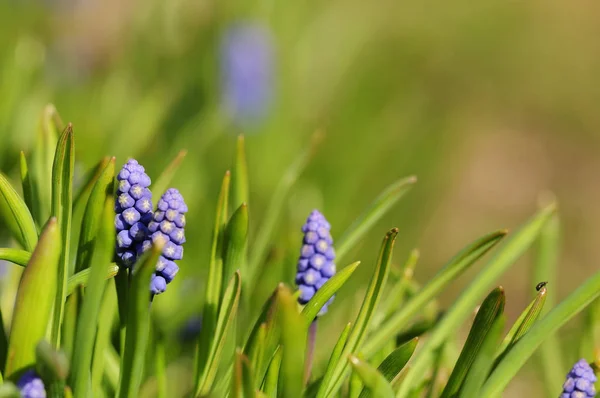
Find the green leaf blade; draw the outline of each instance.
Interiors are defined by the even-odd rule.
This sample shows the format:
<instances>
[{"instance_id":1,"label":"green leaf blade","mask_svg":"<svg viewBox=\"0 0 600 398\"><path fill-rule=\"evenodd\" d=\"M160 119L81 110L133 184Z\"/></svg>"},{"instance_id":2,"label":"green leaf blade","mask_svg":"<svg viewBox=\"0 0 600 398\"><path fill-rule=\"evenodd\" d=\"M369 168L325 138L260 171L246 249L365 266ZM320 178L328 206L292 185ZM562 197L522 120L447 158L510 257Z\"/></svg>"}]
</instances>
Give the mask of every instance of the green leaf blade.
<instances>
[{"instance_id":1,"label":"green leaf blade","mask_svg":"<svg viewBox=\"0 0 600 398\"><path fill-rule=\"evenodd\" d=\"M60 242L61 238L58 224L55 218L51 218L44 228L30 260L22 275L17 294L10 335L7 361L5 373L6 378L35 362L35 348L38 342L44 338L51 316L53 300L55 296L58 261L59 261L61 246Z\"/></svg>"},{"instance_id":2,"label":"green leaf blade","mask_svg":"<svg viewBox=\"0 0 600 398\"><path fill-rule=\"evenodd\" d=\"M71 224L73 197L74 153L74 137L71 123L69 124L61 135L57 144L52 173L52 192L51 213L57 220L61 232L62 242L62 250L58 272L54 316L51 337L53 343L57 348L60 343L60 331L63 318L64 307L66 298L66 288L68 275L70 266L69 264Z\"/></svg>"},{"instance_id":3,"label":"green leaf blade","mask_svg":"<svg viewBox=\"0 0 600 398\"><path fill-rule=\"evenodd\" d=\"M391 385L388 381L379 371L366 362L361 360L355 356L350 356L349 360L353 369L359 376L363 382L366 389L370 391L371 394L376 397L387 398L394 398L394 393Z\"/></svg>"},{"instance_id":4,"label":"green leaf blade","mask_svg":"<svg viewBox=\"0 0 600 398\"><path fill-rule=\"evenodd\" d=\"M291 398L298 398L302 397L304 372L305 352L305 343L307 340L308 329L305 325L305 320L298 311L298 306L295 298L288 288L278 290L278 299L281 304L281 308L279 320L281 331L281 343L283 350L283 355L278 389L280 397Z\"/></svg>"},{"instance_id":5,"label":"green leaf blade","mask_svg":"<svg viewBox=\"0 0 600 398\"><path fill-rule=\"evenodd\" d=\"M36 226L32 216L24 201L12 186L4 174L0 173L0 216L4 221L14 239L28 252L32 252L37 243L38 239Z\"/></svg>"},{"instance_id":6,"label":"green leaf blade","mask_svg":"<svg viewBox=\"0 0 600 398\"><path fill-rule=\"evenodd\" d=\"M29 261L31 257L31 253L30 252L18 249L6 248L0 248L0 260L8 261L21 266L26 266Z\"/></svg>"}]
</instances>

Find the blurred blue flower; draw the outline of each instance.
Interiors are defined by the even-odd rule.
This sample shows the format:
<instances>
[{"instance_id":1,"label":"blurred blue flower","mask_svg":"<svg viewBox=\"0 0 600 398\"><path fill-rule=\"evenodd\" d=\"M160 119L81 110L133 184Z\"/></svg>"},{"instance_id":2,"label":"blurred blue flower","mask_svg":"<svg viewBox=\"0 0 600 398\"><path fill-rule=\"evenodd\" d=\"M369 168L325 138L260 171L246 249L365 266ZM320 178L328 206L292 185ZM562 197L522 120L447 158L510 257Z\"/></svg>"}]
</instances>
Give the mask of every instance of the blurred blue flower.
<instances>
[{"instance_id":1,"label":"blurred blue flower","mask_svg":"<svg viewBox=\"0 0 600 398\"><path fill-rule=\"evenodd\" d=\"M184 228L186 223L185 214L188 210L187 206L180 192L176 189L170 188L165 193L158 202L157 209L154 213L151 221L148 225L148 236L140 248L141 253L152 245L150 244L161 238L165 243L162 254L159 258L157 265L150 284L150 289L153 294L158 294L163 293L166 289L167 284L171 282L179 270L175 262L183 258L183 243L185 243L185 233Z\"/></svg>"},{"instance_id":2,"label":"blurred blue flower","mask_svg":"<svg viewBox=\"0 0 600 398\"><path fill-rule=\"evenodd\" d=\"M135 159L130 159L123 167L117 176L117 187L115 207L116 249L116 253L120 264L129 267L136 261L140 247L148 235L147 225L152 219L152 194L148 188L151 183L150 177L145 173L145 169Z\"/></svg>"},{"instance_id":3,"label":"blurred blue flower","mask_svg":"<svg viewBox=\"0 0 600 398\"><path fill-rule=\"evenodd\" d=\"M335 258L335 252L333 246L333 240L330 233L330 225L322 214L315 209L309 216L301 229L304 233L303 244L297 266L296 283L300 289L299 302L304 305L309 302L317 291L336 273ZM318 315L326 314L329 304L333 301L333 297L323 306Z\"/></svg>"},{"instance_id":4,"label":"blurred blue flower","mask_svg":"<svg viewBox=\"0 0 600 398\"><path fill-rule=\"evenodd\" d=\"M27 370L21 377L17 382L17 386L23 398L46 398L46 393L44 384L41 378L32 370Z\"/></svg>"},{"instance_id":5,"label":"blurred blue flower","mask_svg":"<svg viewBox=\"0 0 600 398\"><path fill-rule=\"evenodd\" d=\"M563 390L560 398L590 398L595 397L596 393L594 383L598 380L591 366L584 359L580 359L573 367L567 376L567 378L563 386Z\"/></svg>"},{"instance_id":6,"label":"blurred blue flower","mask_svg":"<svg viewBox=\"0 0 600 398\"><path fill-rule=\"evenodd\" d=\"M274 49L271 34L267 28L259 24L248 22L240 22L227 28L221 42L220 49L220 58L222 81L222 93L225 110L234 123L241 127L247 128L259 123L267 116L272 102L274 78Z\"/></svg>"}]
</instances>

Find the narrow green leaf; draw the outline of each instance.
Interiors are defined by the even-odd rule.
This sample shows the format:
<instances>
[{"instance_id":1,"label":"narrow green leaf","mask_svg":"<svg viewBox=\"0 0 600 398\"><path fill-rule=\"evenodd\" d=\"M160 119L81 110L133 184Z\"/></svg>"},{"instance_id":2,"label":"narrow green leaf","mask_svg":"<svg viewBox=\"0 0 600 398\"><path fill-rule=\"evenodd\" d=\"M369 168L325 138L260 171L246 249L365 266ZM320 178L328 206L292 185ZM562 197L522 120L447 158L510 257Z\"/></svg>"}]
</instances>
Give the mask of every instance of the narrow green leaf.
<instances>
[{"instance_id":1,"label":"narrow green leaf","mask_svg":"<svg viewBox=\"0 0 600 398\"><path fill-rule=\"evenodd\" d=\"M407 372L406 377L398 392L397 397L407 397L412 386L418 385L424 376L425 369L433 353L451 334L455 333L460 324L469 316L478 301L492 283L510 267L534 242L545 223L552 215L556 209L555 205L550 205L540 211L515 234L497 253L475 279L463 292L448 311L443 319L439 322L413 363L413 367Z\"/></svg>"},{"instance_id":2,"label":"narrow green leaf","mask_svg":"<svg viewBox=\"0 0 600 398\"><path fill-rule=\"evenodd\" d=\"M558 214L554 214L549 220L543 228L539 238L537 250L536 262L533 268L532 285L543 281L547 281L552 290L546 299L542 315L546 313L555 306L557 294L551 292L557 292L559 284L558 271L559 264L560 232L560 220ZM560 390L565 367L560 343L557 335L550 335L541 346L538 352L538 359L537 363L542 375L544 388L549 396ZM594 314L600 314L600 311L594 311ZM598 326L600 323L592 322ZM590 310L594 306L589 306Z\"/></svg>"},{"instance_id":3,"label":"narrow green leaf","mask_svg":"<svg viewBox=\"0 0 600 398\"><path fill-rule=\"evenodd\" d=\"M61 237L56 218L51 218L44 228L30 260L22 275L17 294L11 327L5 377L10 376L35 362L35 348L38 342L45 337L47 328L51 317L53 301L55 295L57 270L61 247Z\"/></svg>"},{"instance_id":4,"label":"narrow green leaf","mask_svg":"<svg viewBox=\"0 0 600 398\"><path fill-rule=\"evenodd\" d=\"M290 190L306 167L314 154L322 138L322 133L318 131L314 134L308 147L294 161L285 172L278 184L273 194L265 212L265 217L256 232L256 237L253 243L248 264L248 275L244 275L248 282L247 286L255 286L255 280L264 262L266 254L272 239L272 236L279 221L284 204Z\"/></svg>"},{"instance_id":5,"label":"narrow green leaf","mask_svg":"<svg viewBox=\"0 0 600 398\"><path fill-rule=\"evenodd\" d=\"M71 239L72 242L77 242L78 244L72 244L71 246L69 272L69 277L75 273L75 266L79 249L80 237L84 215L91 193L97 182L105 170L111 160L109 157L104 157L92 170L88 171L83 179L84 182L82 186L74 197L73 204Z\"/></svg>"},{"instance_id":6,"label":"narrow green leaf","mask_svg":"<svg viewBox=\"0 0 600 398\"><path fill-rule=\"evenodd\" d=\"M117 298L115 289L108 286L105 290L98 319L98 327L95 341L93 358L91 375L92 379L92 391L99 391L102 386L103 377L107 366L104 353L111 344L111 333L116 314L117 306ZM114 386L115 388L118 381L118 376Z\"/></svg>"},{"instance_id":7,"label":"narrow green leaf","mask_svg":"<svg viewBox=\"0 0 600 398\"><path fill-rule=\"evenodd\" d=\"M109 161L96 180L94 186L90 192L83 216L79 239L75 270L77 273L89 267L93 251L94 243L99 233L99 227L102 223L104 208L107 198L112 197L115 172L115 159L113 156Z\"/></svg>"},{"instance_id":8,"label":"narrow green leaf","mask_svg":"<svg viewBox=\"0 0 600 398\"><path fill-rule=\"evenodd\" d=\"M223 296L223 300L221 304L216 325L208 353L199 355L200 362L197 365L200 372L200 377L196 379L195 396L202 396L209 393L214 382L220 362L221 354L225 345L228 330L232 326L237 310L241 287L241 277L239 272L235 272L228 285Z\"/></svg>"},{"instance_id":9,"label":"narrow green leaf","mask_svg":"<svg viewBox=\"0 0 600 398\"><path fill-rule=\"evenodd\" d=\"M246 247L248 230L248 207L244 202L233 214L225 230L223 253L223 281L228 280L237 268L238 270L243 262L244 252Z\"/></svg>"},{"instance_id":10,"label":"narrow green leaf","mask_svg":"<svg viewBox=\"0 0 600 398\"><path fill-rule=\"evenodd\" d=\"M416 183L417 179L414 175L398 180L385 189L375 200L365 212L364 212L351 224L337 241L336 246L336 253L338 260L344 257L351 248L355 246L358 241L363 238L372 226L385 215L410 188Z\"/></svg>"},{"instance_id":11,"label":"narrow green leaf","mask_svg":"<svg viewBox=\"0 0 600 398\"><path fill-rule=\"evenodd\" d=\"M181 165L187 154L187 150L181 150L169 164L163 171L158 178L154 181L153 185L153 191L160 195L165 192L169 187L176 173Z\"/></svg>"},{"instance_id":12,"label":"narrow green leaf","mask_svg":"<svg viewBox=\"0 0 600 398\"><path fill-rule=\"evenodd\" d=\"M507 334L504 339L498 350L497 357L500 358L528 331L538 318L543 309L547 294L547 289L543 286L538 292L535 298L524 310L517 319Z\"/></svg>"},{"instance_id":13,"label":"narrow green leaf","mask_svg":"<svg viewBox=\"0 0 600 398\"><path fill-rule=\"evenodd\" d=\"M234 375L230 397L238 398L242 398L246 397L250 398L254 398L256 394L253 383L253 377L251 365L247 357L243 354L241 350L237 349L235 354Z\"/></svg>"},{"instance_id":14,"label":"narrow green leaf","mask_svg":"<svg viewBox=\"0 0 600 398\"><path fill-rule=\"evenodd\" d=\"M52 195L52 173L57 143L59 135L66 127L55 109L54 105L50 104L45 107L42 115L32 155L32 174L34 185L36 186L37 200L39 211L36 215L38 225L43 225L50 215Z\"/></svg>"},{"instance_id":15,"label":"narrow green leaf","mask_svg":"<svg viewBox=\"0 0 600 398\"><path fill-rule=\"evenodd\" d=\"M215 224L213 229L211 250L206 289L206 297L203 310L202 323L203 321L203 330L200 334L195 355L195 392L199 387L201 373L209 358L209 354L216 325L219 307L221 299L223 275L223 262L222 255L223 239L228 217L228 207L230 178L230 172L227 171L223 179L216 209Z\"/></svg>"},{"instance_id":16,"label":"narrow green leaf","mask_svg":"<svg viewBox=\"0 0 600 398\"><path fill-rule=\"evenodd\" d=\"M304 316L306 328L308 328L315 318L323 306L346 282L360 264L360 260L345 267L339 272L331 278L322 286L308 303L304 307L301 314Z\"/></svg>"},{"instance_id":17,"label":"narrow green leaf","mask_svg":"<svg viewBox=\"0 0 600 398\"><path fill-rule=\"evenodd\" d=\"M505 303L505 295L502 287L498 287L491 292L482 303L478 311L464 346L445 387L441 395L442 398L451 397L455 397L460 389L464 381L488 334L499 317L503 314Z\"/></svg>"},{"instance_id":18,"label":"narrow green leaf","mask_svg":"<svg viewBox=\"0 0 600 398\"><path fill-rule=\"evenodd\" d=\"M136 398L142 381L144 362L149 334L150 322L150 296L149 287L151 276L155 269L158 258L162 252L164 242L157 242L141 259L137 261L129 294L125 345L123 355L121 359L121 372L119 382L119 398Z\"/></svg>"},{"instance_id":19,"label":"narrow green leaf","mask_svg":"<svg viewBox=\"0 0 600 398\"><path fill-rule=\"evenodd\" d=\"M100 310L104 293L107 283L105 276L106 264L110 263L114 252L115 233L114 224L114 201L112 197L105 200L104 211L99 224L95 242L93 243L90 276L83 301L77 325L75 343L73 355L73 372L70 384L77 396L88 396L91 392L91 372L92 358Z\"/></svg>"},{"instance_id":20,"label":"narrow green leaf","mask_svg":"<svg viewBox=\"0 0 600 398\"><path fill-rule=\"evenodd\" d=\"M419 250L413 249L402 269L402 274L396 283L391 288L388 296L385 301L383 313L383 320L389 319L401 306L405 298L406 292L410 281L412 281L414 270L420 256Z\"/></svg>"},{"instance_id":21,"label":"narrow green leaf","mask_svg":"<svg viewBox=\"0 0 600 398\"><path fill-rule=\"evenodd\" d=\"M505 323L505 318L503 315L497 318L487 334L475 359L466 376L463 386L459 392L458 397L463 398L480 397L480 391L493 365L494 357Z\"/></svg>"},{"instance_id":22,"label":"narrow green leaf","mask_svg":"<svg viewBox=\"0 0 600 398\"><path fill-rule=\"evenodd\" d=\"M383 348L387 342L393 340L398 333L408 324L412 317L420 313L427 303L429 302L461 274L496 245L506 235L506 231L498 231L486 235L470 244L453 257L420 291L420 292L395 313L391 318L374 331L361 351L367 359Z\"/></svg>"},{"instance_id":23,"label":"narrow green leaf","mask_svg":"<svg viewBox=\"0 0 600 398\"><path fill-rule=\"evenodd\" d=\"M503 359L492 373L484 385L481 396L494 396L502 391L518 371L546 338L554 333L562 326L582 310L596 298L600 296L600 271L588 279L577 289L539 321L521 338Z\"/></svg>"},{"instance_id":24,"label":"narrow green leaf","mask_svg":"<svg viewBox=\"0 0 600 398\"><path fill-rule=\"evenodd\" d=\"M383 240L381 248L374 272L366 294L347 342L343 350L340 360L336 363L330 362L324 377L323 382L319 391L319 397L331 396L338 391L345 377L349 371L348 363L346 359L351 353L360 352L362 343L365 337L370 322L377 308L389 271L394 243L399 230L395 228L388 232Z\"/></svg>"},{"instance_id":25,"label":"narrow green leaf","mask_svg":"<svg viewBox=\"0 0 600 398\"><path fill-rule=\"evenodd\" d=\"M245 139L243 135L239 135L237 141L235 162L235 166L233 170L233 179L232 202L231 204L236 208L244 203L249 203L249 183L245 144Z\"/></svg>"},{"instance_id":26,"label":"narrow green leaf","mask_svg":"<svg viewBox=\"0 0 600 398\"><path fill-rule=\"evenodd\" d=\"M305 354L305 344L308 330L305 326L305 320L299 312L297 302L295 298L289 289L279 289L277 300L281 303L281 310L279 313L279 322L281 330L281 343L283 350L283 355L278 390L279 396L286 398L302 397Z\"/></svg>"},{"instance_id":27,"label":"narrow green leaf","mask_svg":"<svg viewBox=\"0 0 600 398\"><path fill-rule=\"evenodd\" d=\"M67 289L66 293L68 297L79 287L86 287L92 270L88 267L78 272L69 278L67 284ZM105 265L104 279L109 279L115 277L119 271L119 266L113 263L107 267Z\"/></svg>"},{"instance_id":28,"label":"narrow green leaf","mask_svg":"<svg viewBox=\"0 0 600 398\"><path fill-rule=\"evenodd\" d=\"M104 380L111 389L116 392L118 389L119 382L119 378L121 373L120 369L120 359L118 354L115 349L112 345L108 345L108 346L104 352L104 360L105 364L104 371Z\"/></svg>"},{"instance_id":29,"label":"narrow green leaf","mask_svg":"<svg viewBox=\"0 0 600 398\"><path fill-rule=\"evenodd\" d=\"M61 234L63 244L58 270L56 296L54 305L53 320L51 335L51 340L55 347L60 346L60 332L63 318L64 306L66 298L66 288L69 269L69 264L72 205L72 187L74 171L74 139L72 125L68 124L61 136L57 144L52 173L52 200L51 213L53 217L56 217Z\"/></svg>"},{"instance_id":30,"label":"narrow green leaf","mask_svg":"<svg viewBox=\"0 0 600 398\"><path fill-rule=\"evenodd\" d=\"M403 370L413 354L418 344L418 337L416 337L397 348L385 358L383 362L377 368L389 383L393 385L398 379L401 371ZM367 389L362 391L359 398L367 398L372 396Z\"/></svg>"},{"instance_id":31,"label":"narrow green leaf","mask_svg":"<svg viewBox=\"0 0 600 398\"><path fill-rule=\"evenodd\" d=\"M26 251L32 252L36 244L38 239L36 226L31 214L25 203L18 194L4 175L0 172L0 214L12 236Z\"/></svg>"},{"instance_id":32,"label":"narrow green leaf","mask_svg":"<svg viewBox=\"0 0 600 398\"><path fill-rule=\"evenodd\" d=\"M250 361L252 369L256 369L261 370L263 367L264 358L265 354L267 331L267 323L262 323L259 328L256 337L254 348L251 352L252 356L250 357ZM262 381L262 377L258 377L258 375L255 371L254 376L254 385L258 390Z\"/></svg>"},{"instance_id":33,"label":"narrow green leaf","mask_svg":"<svg viewBox=\"0 0 600 398\"><path fill-rule=\"evenodd\" d=\"M77 319L80 309L82 294L73 294L68 296L65 305L65 309L61 334L61 348L67 355L69 359L72 359L76 335Z\"/></svg>"},{"instance_id":34,"label":"narrow green leaf","mask_svg":"<svg viewBox=\"0 0 600 398\"><path fill-rule=\"evenodd\" d=\"M263 388L262 389L266 396L272 398L276 398L278 395L278 383L282 360L283 355L283 351L281 347L278 347L269 363L268 367L263 384Z\"/></svg>"},{"instance_id":35,"label":"narrow green leaf","mask_svg":"<svg viewBox=\"0 0 600 398\"><path fill-rule=\"evenodd\" d=\"M384 398L394 398L394 393L392 387L388 380L376 369L367 362L361 360L355 356L350 356L349 360L354 371L359 375L363 382L366 389L370 391L373 396Z\"/></svg>"},{"instance_id":36,"label":"narrow green leaf","mask_svg":"<svg viewBox=\"0 0 600 398\"><path fill-rule=\"evenodd\" d=\"M155 333L154 346L155 353L154 357L154 361L157 389L157 398L168 398L168 390L166 368L167 367L166 360L166 355L165 338L155 325L153 325Z\"/></svg>"},{"instance_id":37,"label":"narrow green leaf","mask_svg":"<svg viewBox=\"0 0 600 398\"><path fill-rule=\"evenodd\" d=\"M22 150L20 153L20 171L21 181L23 193L23 197L26 205L30 211L34 222L39 219L37 215L39 214L39 208L38 204L37 195L35 191L35 187L33 183L31 174L28 166L26 156Z\"/></svg>"},{"instance_id":38,"label":"narrow green leaf","mask_svg":"<svg viewBox=\"0 0 600 398\"><path fill-rule=\"evenodd\" d=\"M0 248L0 260L8 261L21 266L26 266L29 261L31 257L31 253L30 252L18 249L6 248Z\"/></svg>"}]
</instances>

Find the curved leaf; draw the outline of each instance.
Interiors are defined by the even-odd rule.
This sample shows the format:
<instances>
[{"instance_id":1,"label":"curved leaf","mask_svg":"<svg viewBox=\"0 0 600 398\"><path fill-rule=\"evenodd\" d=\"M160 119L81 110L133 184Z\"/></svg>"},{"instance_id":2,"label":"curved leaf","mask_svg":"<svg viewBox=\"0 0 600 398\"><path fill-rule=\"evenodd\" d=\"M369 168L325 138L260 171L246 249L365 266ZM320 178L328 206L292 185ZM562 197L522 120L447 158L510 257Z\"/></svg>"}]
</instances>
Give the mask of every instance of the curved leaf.
<instances>
[{"instance_id":1,"label":"curved leaf","mask_svg":"<svg viewBox=\"0 0 600 398\"><path fill-rule=\"evenodd\" d=\"M37 231L32 215L23 200L12 186L4 174L0 173L0 216L4 221L14 239L27 251L32 252L38 240Z\"/></svg>"},{"instance_id":2,"label":"curved leaf","mask_svg":"<svg viewBox=\"0 0 600 398\"><path fill-rule=\"evenodd\" d=\"M394 398L394 393L392 387L388 380L376 369L366 362L362 361L355 356L350 356L349 360L353 369L359 376L363 382L366 389L370 391L373 396L384 398Z\"/></svg>"},{"instance_id":3,"label":"curved leaf","mask_svg":"<svg viewBox=\"0 0 600 398\"><path fill-rule=\"evenodd\" d=\"M0 260L8 261L21 266L26 266L29 261L31 257L31 253L30 252L18 249L6 248L0 248Z\"/></svg>"}]
</instances>

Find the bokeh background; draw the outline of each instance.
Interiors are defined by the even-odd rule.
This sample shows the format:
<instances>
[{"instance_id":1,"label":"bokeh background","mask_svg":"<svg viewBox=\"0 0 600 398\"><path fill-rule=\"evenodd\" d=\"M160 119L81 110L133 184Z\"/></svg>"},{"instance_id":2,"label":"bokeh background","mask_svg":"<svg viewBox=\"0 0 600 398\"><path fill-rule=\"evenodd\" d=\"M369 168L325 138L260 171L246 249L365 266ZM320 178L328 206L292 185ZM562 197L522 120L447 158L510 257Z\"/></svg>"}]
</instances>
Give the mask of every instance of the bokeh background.
<instances>
[{"instance_id":1,"label":"bokeh background","mask_svg":"<svg viewBox=\"0 0 600 398\"><path fill-rule=\"evenodd\" d=\"M245 133L251 183L250 202L252 239L283 172L309 143L313 133L319 129L324 137L313 159L290 193L272 244L289 264L289 273L279 268L263 273L266 296L276 280L292 282L295 252L300 244L300 227L311 208L320 208L332 223L334 239L389 184L402 176L418 175L418 184L371 232L347 258L364 260L360 275L339 295L320 331L323 346L332 345L340 328L355 311L375 259L380 238L392 225L401 228L395 259L400 263L415 246L422 252L415 276L424 283L460 247L486 232L505 227L513 229L535 211L541 193L552 191L559 200L563 230L560 285L548 287L560 299L597 269L600 247L600 183L600 86L598 76L600 64L600 5L592 1L439 1L343 0L292 2L268 0L168 0L124 1L112 0L13 1L0 1L0 170L17 178L19 150L30 151L44 106L53 102L64 120L73 122L76 139L77 168L83 173L105 155L116 155L120 164L135 156L155 178L181 148L189 152L173 184L181 190L190 206L188 241L181 274L160 304L165 315L177 311L178 302L195 294L200 305L217 193L224 171L232 167L236 136ZM499 281L506 288L508 316L514 319L532 296L531 258L525 258ZM506 396L541 395L533 361L511 385ZM475 273L476 268L460 279L439 301L446 307ZM561 331L561 339L567 346L580 319ZM318 364L327 359L328 348Z\"/></svg>"}]
</instances>

